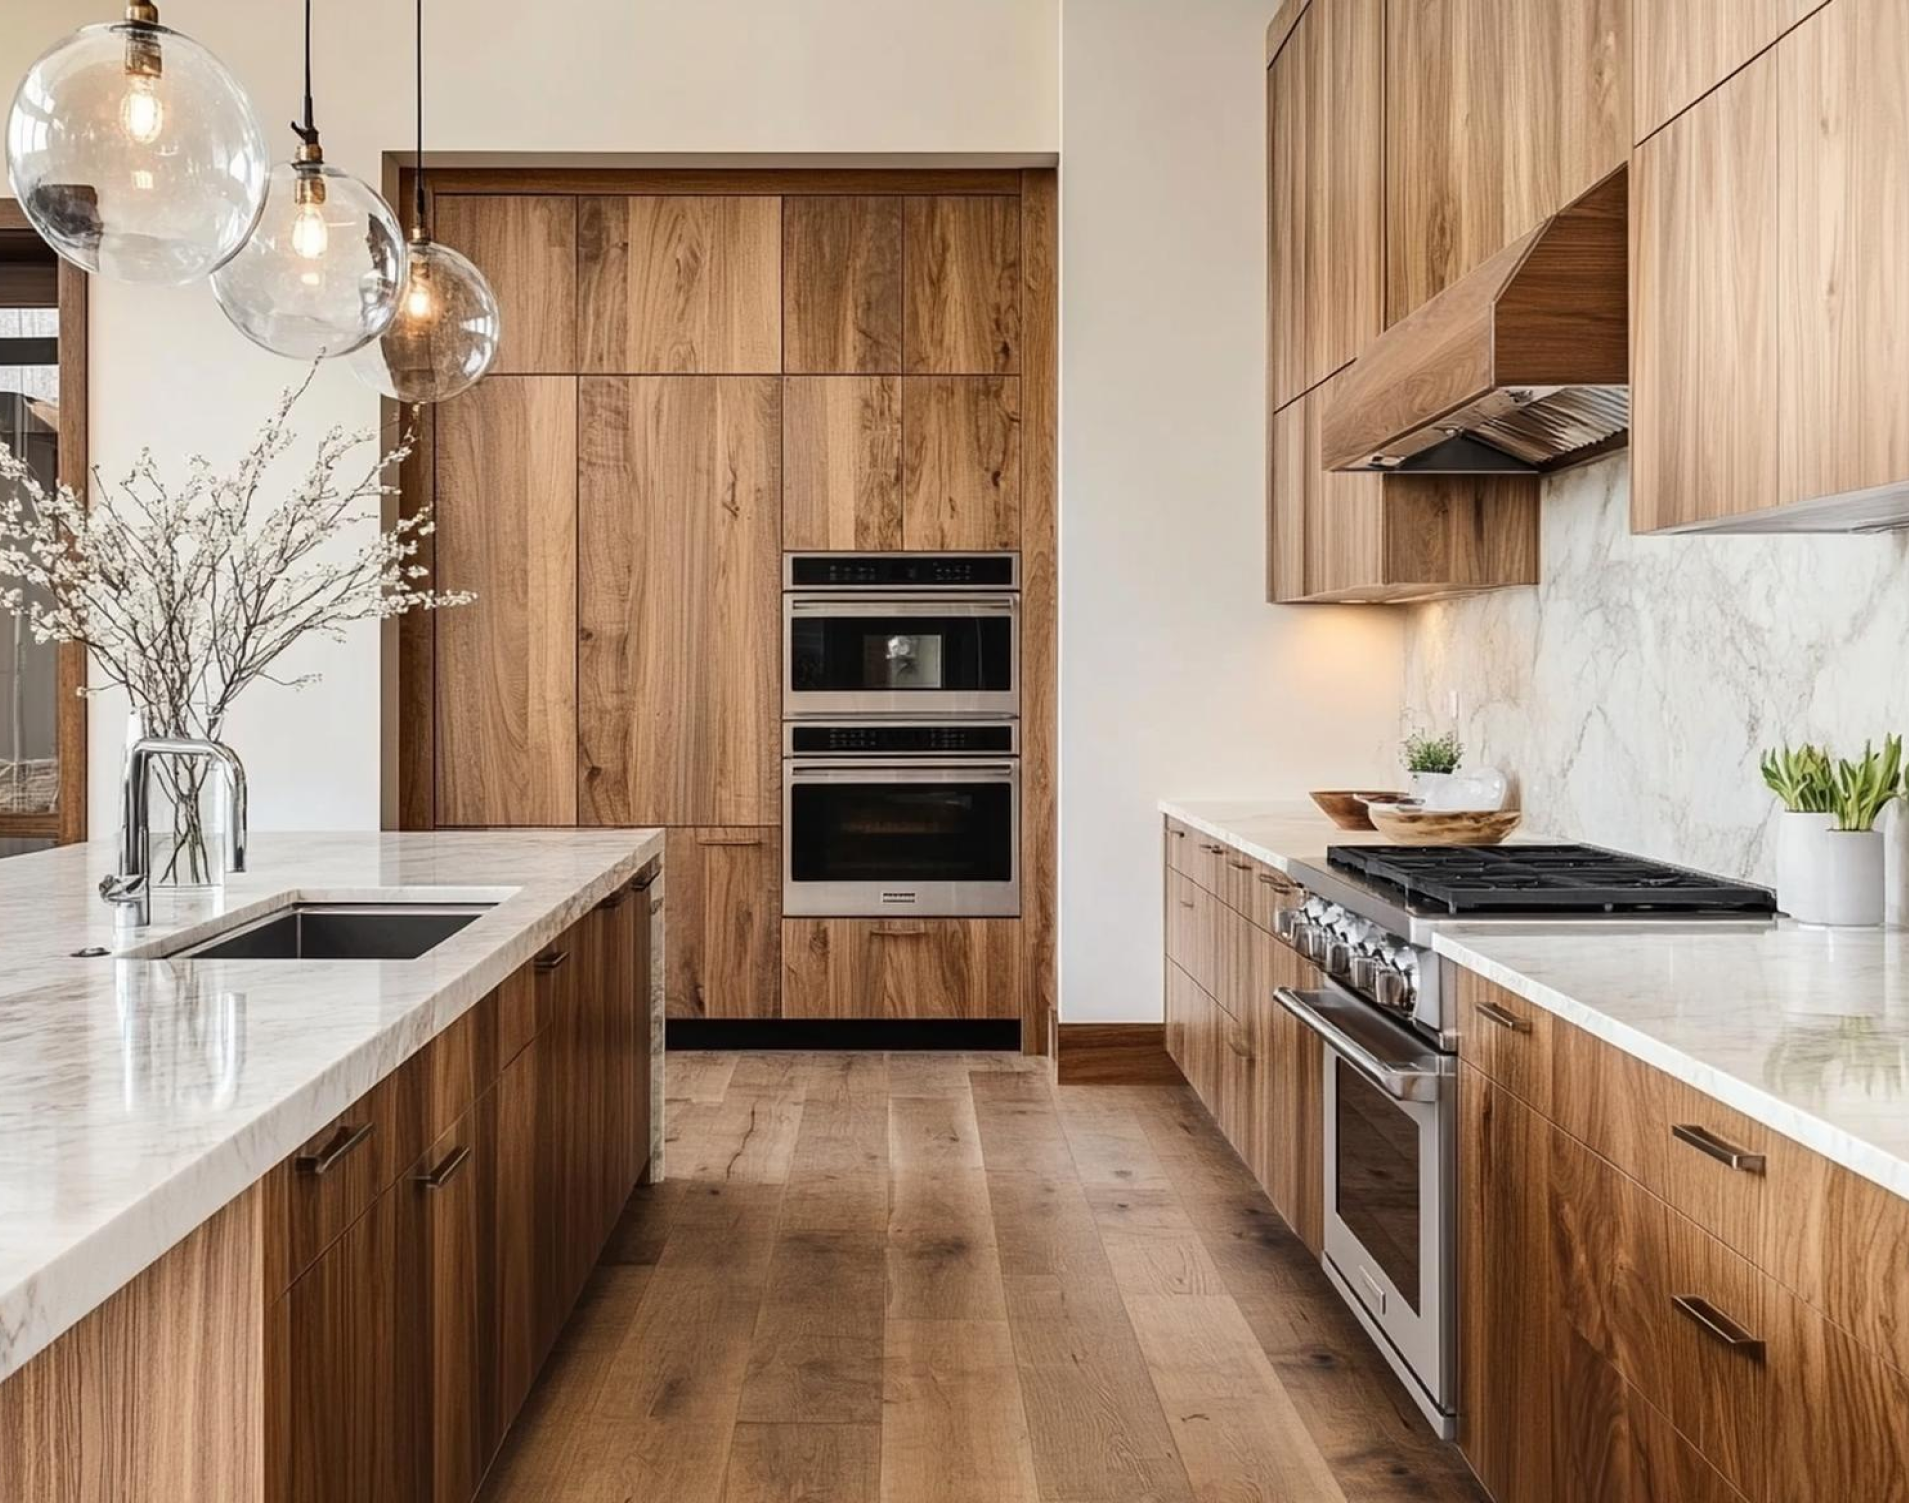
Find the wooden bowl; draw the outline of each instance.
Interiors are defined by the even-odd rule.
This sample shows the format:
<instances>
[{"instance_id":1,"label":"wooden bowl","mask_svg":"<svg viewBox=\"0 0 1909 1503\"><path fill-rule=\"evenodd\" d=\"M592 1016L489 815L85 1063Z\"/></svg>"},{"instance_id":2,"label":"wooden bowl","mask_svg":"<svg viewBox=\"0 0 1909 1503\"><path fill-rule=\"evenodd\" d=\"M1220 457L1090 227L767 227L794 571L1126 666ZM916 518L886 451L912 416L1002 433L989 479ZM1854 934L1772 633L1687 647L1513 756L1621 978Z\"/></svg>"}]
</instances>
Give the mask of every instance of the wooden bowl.
<instances>
[{"instance_id":1,"label":"wooden bowl","mask_svg":"<svg viewBox=\"0 0 1909 1503\"><path fill-rule=\"evenodd\" d=\"M1405 795L1391 791L1314 790L1310 795L1315 804L1342 830L1372 830L1374 826L1369 816L1365 799L1399 799Z\"/></svg>"},{"instance_id":2,"label":"wooden bowl","mask_svg":"<svg viewBox=\"0 0 1909 1503\"><path fill-rule=\"evenodd\" d=\"M1399 844L1473 846L1498 844L1517 827L1522 818L1521 811L1431 811L1376 804L1367 806L1374 828L1389 839Z\"/></svg>"}]
</instances>

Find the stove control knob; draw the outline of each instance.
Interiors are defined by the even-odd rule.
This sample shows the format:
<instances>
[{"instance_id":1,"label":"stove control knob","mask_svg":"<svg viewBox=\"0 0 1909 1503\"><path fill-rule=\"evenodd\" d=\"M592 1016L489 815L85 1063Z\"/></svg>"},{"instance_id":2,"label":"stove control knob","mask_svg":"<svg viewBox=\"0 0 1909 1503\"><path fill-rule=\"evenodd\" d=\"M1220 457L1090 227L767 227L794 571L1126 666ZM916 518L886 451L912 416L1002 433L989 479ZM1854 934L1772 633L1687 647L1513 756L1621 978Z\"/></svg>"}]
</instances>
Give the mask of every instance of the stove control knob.
<instances>
[{"instance_id":1,"label":"stove control knob","mask_svg":"<svg viewBox=\"0 0 1909 1503\"><path fill-rule=\"evenodd\" d=\"M1369 953L1359 952L1351 956L1347 978L1354 989L1369 994L1374 991L1376 976L1381 962Z\"/></svg>"},{"instance_id":2,"label":"stove control knob","mask_svg":"<svg viewBox=\"0 0 1909 1503\"><path fill-rule=\"evenodd\" d=\"M1350 975L1352 949L1343 938L1332 938L1326 945L1324 953L1324 966L1329 974L1340 979L1345 979Z\"/></svg>"},{"instance_id":3,"label":"stove control knob","mask_svg":"<svg viewBox=\"0 0 1909 1503\"><path fill-rule=\"evenodd\" d=\"M1378 971L1374 979L1373 995L1381 1006L1393 1011L1408 1014L1412 1012L1414 1004L1413 987L1409 978L1401 971L1392 967L1385 967Z\"/></svg>"}]
</instances>

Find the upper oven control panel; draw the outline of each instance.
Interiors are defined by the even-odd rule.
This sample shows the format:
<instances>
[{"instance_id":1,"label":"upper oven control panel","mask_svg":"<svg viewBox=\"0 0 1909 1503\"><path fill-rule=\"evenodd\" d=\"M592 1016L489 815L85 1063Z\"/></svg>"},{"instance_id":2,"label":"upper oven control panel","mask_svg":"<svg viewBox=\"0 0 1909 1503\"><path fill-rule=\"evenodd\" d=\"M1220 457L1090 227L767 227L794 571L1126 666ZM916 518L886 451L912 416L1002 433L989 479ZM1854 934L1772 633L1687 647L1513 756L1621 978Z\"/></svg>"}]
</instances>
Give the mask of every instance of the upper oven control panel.
<instances>
[{"instance_id":1,"label":"upper oven control panel","mask_svg":"<svg viewBox=\"0 0 1909 1503\"><path fill-rule=\"evenodd\" d=\"M886 754L925 755L1012 755L1018 752L1017 727L1013 722L829 722L788 723L785 729L785 753L792 756Z\"/></svg>"},{"instance_id":2,"label":"upper oven control panel","mask_svg":"<svg viewBox=\"0 0 1909 1503\"><path fill-rule=\"evenodd\" d=\"M1018 589L1018 555L1011 553L953 554L915 553L854 554L849 553L796 553L785 556L785 587L795 589L884 588L921 589Z\"/></svg>"}]
</instances>

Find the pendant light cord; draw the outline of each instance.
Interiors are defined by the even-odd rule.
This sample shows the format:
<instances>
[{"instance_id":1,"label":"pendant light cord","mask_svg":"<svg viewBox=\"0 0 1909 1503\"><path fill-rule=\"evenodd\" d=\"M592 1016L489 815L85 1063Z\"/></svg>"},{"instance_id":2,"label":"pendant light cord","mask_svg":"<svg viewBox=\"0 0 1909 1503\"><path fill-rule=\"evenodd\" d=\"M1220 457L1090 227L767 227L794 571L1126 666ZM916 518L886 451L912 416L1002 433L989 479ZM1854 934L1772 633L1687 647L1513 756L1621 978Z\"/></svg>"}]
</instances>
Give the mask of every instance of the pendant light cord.
<instances>
[{"instance_id":1,"label":"pendant light cord","mask_svg":"<svg viewBox=\"0 0 1909 1503\"><path fill-rule=\"evenodd\" d=\"M305 0L304 17L304 76L303 125L293 122L292 129L307 146L317 144L319 133L314 122L312 40L313 0Z\"/></svg>"},{"instance_id":2,"label":"pendant light cord","mask_svg":"<svg viewBox=\"0 0 1909 1503\"><path fill-rule=\"evenodd\" d=\"M417 142L414 169L414 229L420 235L425 234L426 200L424 173L424 121L423 0L416 0L416 92Z\"/></svg>"}]
</instances>

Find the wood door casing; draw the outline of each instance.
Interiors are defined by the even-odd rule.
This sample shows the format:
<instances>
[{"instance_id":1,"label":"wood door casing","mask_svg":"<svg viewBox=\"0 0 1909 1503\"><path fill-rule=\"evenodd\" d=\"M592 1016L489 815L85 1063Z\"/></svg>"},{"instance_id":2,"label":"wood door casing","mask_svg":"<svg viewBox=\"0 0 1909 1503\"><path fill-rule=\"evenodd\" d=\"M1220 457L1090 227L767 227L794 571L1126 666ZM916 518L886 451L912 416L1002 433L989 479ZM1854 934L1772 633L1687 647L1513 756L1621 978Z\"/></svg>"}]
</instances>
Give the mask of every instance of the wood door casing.
<instances>
[{"instance_id":1,"label":"wood door casing","mask_svg":"<svg viewBox=\"0 0 1909 1503\"><path fill-rule=\"evenodd\" d=\"M577 373L577 202L573 197L554 195L475 195L437 194L433 201L434 234L441 243L462 252L481 270L498 299L501 321L499 348L490 375Z\"/></svg>"},{"instance_id":2,"label":"wood door casing","mask_svg":"<svg viewBox=\"0 0 1909 1503\"><path fill-rule=\"evenodd\" d=\"M1021 335L1020 198L1006 196L910 197L905 205L903 370L913 374L1013 374L1019 372Z\"/></svg>"},{"instance_id":3,"label":"wood door casing","mask_svg":"<svg viewBox=\"0 0 1909 1503\"><path fill-rule=\"evenodd\" d=\"M783 549L788 550L887 550L903 548L902 453L902 379L895 376L788 377L783 384Z\"/></svg>"},{"instance_id":4,"label":"wood door casing","mask_svg":"<svg viewBox=\"0 0 1909 1503\"><path fill-rule=\"evenodd\" d=\"M783 370L789 374L896 374L902 370L903 320L903 198L869 196L792 196L783 201Z\"/></svg>"},{"instance_id":5,"label":"wood door casing","mask_svg":"<svg viewBox=\"0 0 1909 1503\"><path fill-rule=\"evenodd\" d=\"M582 384L577 755L582 821L594 825L761 825L779 820L780 382L767 377L586 379Z\"/></svg>"},{"instance_id":6,"label":"wood door casing","mask_svg":"<svg viewBox=\"0 0 1909 1503\"><path fill-rule=\"evenodd\" d=\"M927 550L1019 549L1021 541L1021 436L1020 381L1016 378L910 376L902 379L902 535L905 548Z\"/></svg>"},{"instance_id":7,"label":"wood door casing","mask_svg":"<svg viewBox=\"0 0 1909 1503\"><path fill-rule=\"evenodd\" d=\"M1020 1014L1020 955L1018 921L1011 919L784 919L782 1015L789 1018L1018 1018Z\"/></svg>"},{"instance_id":8,"label":"wood door casing","mask_svg":"<svg viewBox=\"0 0 1909 1503\"><path fill-rule=\"evenodd\" d=\"M436 587L444 591L475 590L475 602L435 613L437 822L444 826L570 825L575 823L576 607L577 385L570 377L494 377L436 410Z\"/></svg>"},{"instance_id":9,"label":"wood door casing","mask_svg":"<svg viewBox=\"0 0 1909 1503\"><path fill-rule=\"evenodd\" d=\"M714 1018L771 1018L780 1015L782 867L779 828L719 828L670 829L667 838L668 897L664 909L666 932L666 1012L671 1017Z\"/></svg>"},{"instance_id":10,"label":"wood door casing","mask_svg":"<svg viewBox=\"0 0 1909 1503\"><path fill-rule=\"evenodd\" d=\"M1762 508L1776 500L1780 487L1782 386L1780 319L1774 296L1780 252L1779 201L1776 173L1780 76L1774 54L1765 54L1636 149L1630 174L1632 529L1645 532Z\"/></svg>"},{"instance_id":11,"label":"wood door casing","mask_svg":"<svg viewBox=\"0 0 1909 1503\"><path fill-rule=\"evenodd\" d=\"M781 269L782 235L780 200L772 196L630 196L582 198L578 208L580 368L585 374L745 374L778 372L782 369Z\"/></svg>"}]
</instances>

